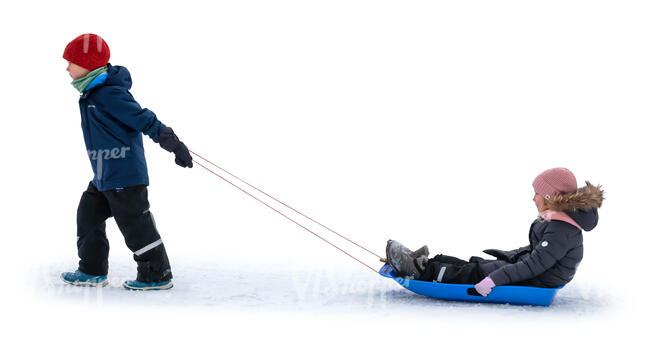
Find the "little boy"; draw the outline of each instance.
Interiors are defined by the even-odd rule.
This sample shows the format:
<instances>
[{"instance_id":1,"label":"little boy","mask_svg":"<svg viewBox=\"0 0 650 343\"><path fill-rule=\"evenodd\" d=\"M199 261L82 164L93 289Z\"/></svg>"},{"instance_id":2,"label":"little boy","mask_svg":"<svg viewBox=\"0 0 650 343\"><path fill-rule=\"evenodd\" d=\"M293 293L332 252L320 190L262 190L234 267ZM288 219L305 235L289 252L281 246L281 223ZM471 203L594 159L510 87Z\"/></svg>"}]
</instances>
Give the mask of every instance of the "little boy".
<instances>
[{"instance_id":1,"label":"little boy","mask_svg":"<svg viewBox=\"0 0 650 343\"><path fill-rule=\"evenodd\" d=\"M172 274L168 258L149 206L147 194L148 176L142 138L143 132L164 149L175 154L175 163L182 167L193 167L192 158L185 144L181 142L171 129L160 122L152 111L140 107L129 91L133 82L126 67L109 65L110 52L107 44L102 38L94 34L83 34L70 42L65 49L62 57L69 62L67 70L72 78L72 84L81 94L79 101L84 139L94 176L87 189L82 195L77 212L77 244L80 261L77 271L61 273L61 279L68 284L83 286L107 286L109 243L106 236L105 222L110 216L114 218L138 266L136 280L125 281L123 285L126 289L144 290L157 290L172 288Z\"/></svg>"}]
</instances>

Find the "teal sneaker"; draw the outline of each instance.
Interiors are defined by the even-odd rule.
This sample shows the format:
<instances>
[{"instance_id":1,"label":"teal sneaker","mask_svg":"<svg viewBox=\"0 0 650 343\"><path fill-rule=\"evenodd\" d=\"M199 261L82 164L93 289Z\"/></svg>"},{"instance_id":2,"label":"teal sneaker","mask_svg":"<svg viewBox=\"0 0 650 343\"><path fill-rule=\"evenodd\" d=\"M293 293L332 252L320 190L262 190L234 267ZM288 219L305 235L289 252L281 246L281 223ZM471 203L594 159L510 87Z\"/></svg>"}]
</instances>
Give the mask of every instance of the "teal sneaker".
<instances>
[{"instance_id":1,"label":"teal sneaker","mask_svg":"<svg viewBox=\"0 0 650 343\"><path fill-rule=\"evenodd\" d=\"M65 272L60 275L61 280L66 283L77 286L81 286L102 287L108 284L107 276L95 276L84 273L78 270L74 272Z\"/></svg>"},{"instance_id":2,"label":"teal sneaker","mask_svg":"<svg viewBox=\"0 0 650 343\"><path fill-rule=\"evenodd\" d=\"M131 290L164 290L172 288L173 286L172 280L169 280L161 282L156 282L148 283L142 282L135 280L128 280L123 283L124 288Z\"/></svg>"}]
</instances>

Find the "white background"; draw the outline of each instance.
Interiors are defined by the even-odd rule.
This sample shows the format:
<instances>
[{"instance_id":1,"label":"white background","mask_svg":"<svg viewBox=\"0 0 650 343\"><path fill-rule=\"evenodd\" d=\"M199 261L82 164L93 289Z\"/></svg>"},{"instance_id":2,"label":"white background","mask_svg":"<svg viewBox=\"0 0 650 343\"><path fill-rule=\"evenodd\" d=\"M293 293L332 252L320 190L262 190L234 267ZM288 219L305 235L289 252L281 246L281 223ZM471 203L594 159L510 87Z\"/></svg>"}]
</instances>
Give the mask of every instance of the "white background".
<instances>
[{"instance_id":1,"label":"white background","mask_svg":"<svg viewBox=\"0 0 650 343\"><path fill-rule=\"evenodd\" d=\"M531 341L570 338L624 338L637 332L647 315L646 219L648 93L650 89L648 4L641 1L360 1L345 1L71 2L24 1L0 4L2 160L2 310L6 337L37 337L51 341L102 340L281 340L384 339L477 341L513 339ZM77 100L61 53L69 41L87 31L101 35L111 47L111 64L127 66L134 81L132 93L142 106L153 110L192 150L381 254L387 239L396 239L413 248L426 243L433 252L468 258L487 248L512 249L526 244L529 225L536 215L531 182L540 171L561 165L574 171L581 186L587 179L607 191L598 227L585 235L585 257L575 280L560 293L549 309L440 302L410 295L199 167L189 170L176 167L172 156L145 137L150 174L149 198L175 273L175 289L166 293L146 294L122 291L120 281L135 277L135 265L113 220L108 221L111 256L110 286L100 292L74 289L59 284L58 273L76 268L76 204L92 175L83 144ZM376 269L382 265L371 255L349 249Z\"/></svg>"}]
</instances>

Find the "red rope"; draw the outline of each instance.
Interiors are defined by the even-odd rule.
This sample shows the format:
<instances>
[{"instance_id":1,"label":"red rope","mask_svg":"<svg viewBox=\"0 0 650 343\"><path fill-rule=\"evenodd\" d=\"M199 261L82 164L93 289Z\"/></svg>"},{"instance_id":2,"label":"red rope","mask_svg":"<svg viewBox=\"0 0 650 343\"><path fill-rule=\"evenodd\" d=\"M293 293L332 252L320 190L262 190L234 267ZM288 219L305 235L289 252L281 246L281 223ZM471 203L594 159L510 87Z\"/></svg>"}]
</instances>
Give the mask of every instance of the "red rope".
<instances>
[{"instance_id":1,"label":"red rope","mask_svg":"<svg viewBox=\"0 0 650 343\"><path fill-rule=\"evenodd\" d=\"M342 235L326 226L315 220L283 202L260 189L254 186L242 179L224 169L208 160L200 155L190 150L189 151L193 154L219 169L224 172L249 186L272 199L288 208L302 216L317 224L340 237L362 249L375 256L378 258L382 258L382 257Z\"/></svg>"},{"instance_id":2,"label":"red rope","mask_svg":"<svg viewBox=\"0 0 650 343\"><path fill-rule=\"evenodd\" d=\"M253 198L284 217L327 243L340 251L350 257L357 261L366 267L374 272L379 272L376 270L360 260L350 254L324 238L297 222L278 210L256 197L240 187L236 185L222 176L218 174L202 164L195 160L192 161L205 169L228 183Z\"/></svg>"}]
</instances>

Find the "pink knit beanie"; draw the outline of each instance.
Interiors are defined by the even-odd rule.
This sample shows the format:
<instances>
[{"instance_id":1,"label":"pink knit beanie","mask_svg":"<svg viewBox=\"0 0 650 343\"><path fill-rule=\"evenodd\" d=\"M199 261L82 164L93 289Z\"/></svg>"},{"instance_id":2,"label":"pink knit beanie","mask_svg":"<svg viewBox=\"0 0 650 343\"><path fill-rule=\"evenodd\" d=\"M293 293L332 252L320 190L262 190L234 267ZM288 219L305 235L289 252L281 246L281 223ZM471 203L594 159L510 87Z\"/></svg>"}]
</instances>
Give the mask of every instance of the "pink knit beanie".
<instances>
[{"instance_id":1,"label":"pink knit beanie","mask_svg":"<svg viewBox=\"0 0 650 343\"><path fill-rule=\"evenodd\" d=\"M534 179L533 183L533 187L536 193L539 194L548 200L550 200L553 196L565 193L573 192L577 190L577 182L573 173L569 170L565 168L552 168L543 172Z\"/></svg>"}]
</instances>

